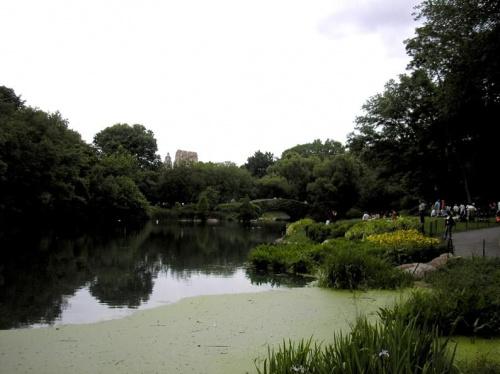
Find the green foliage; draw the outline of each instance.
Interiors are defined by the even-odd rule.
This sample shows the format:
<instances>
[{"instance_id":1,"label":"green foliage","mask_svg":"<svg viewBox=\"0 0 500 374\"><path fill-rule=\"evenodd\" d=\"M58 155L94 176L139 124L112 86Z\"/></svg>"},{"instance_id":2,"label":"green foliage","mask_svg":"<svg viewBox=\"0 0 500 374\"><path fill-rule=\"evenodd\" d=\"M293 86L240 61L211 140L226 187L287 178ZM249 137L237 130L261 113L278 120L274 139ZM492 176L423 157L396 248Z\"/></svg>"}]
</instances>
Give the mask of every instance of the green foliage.
<instances>
[{"instance_id":1,"label":"green foliage","mask_svg":"<svg viewBox=\"0 0 500 374\"><path fill-rule=\"evenodd\" d=\"M408 319L415 318L421 326L438 326L445 332L453 332L459 335L468 335L487 336L500 334L500 259L489 259L475 258L473 259L459 259L451 261L449 267L429 275L426 280L433 285L431 290L413 292L408 299L400 303L392 310L385 310L383 315L401 314Z\"/></svg>"},{"instance_id":2,"label":"green foliage","mask_svg":"<svg viewBox=\"0 0 500 374\"><path fill-rule=\"evenodd\" d=\"M264 244L256 246L250 251L248 256L249 260L254 267L261 270L271 270L275 272L314 273L317 265L323 261L329 249L320 245L310 245L306 243L285 243L283 244Z\"/></svg>"},{"instance_id":3,"label":"green foliage","mask_svg":"<svg viewBox=\"0 0 500 374\"><path fill-rule=\"evenodd\" d=\"M389 220L380 219L369 221L363 221L359 222L348 230L345 237L349 240L358 240L374 234L381 234L401 230L420 229L421 225L418 218L412 217L399 218L393 221Z\"/></svg>"},{"instance_id":4,"label":"green foliage","mask_svg":"<svg viewBox=\"0 0 500 374\"><path fill-rule=\"evenodd\" d=\"M351 227L359 221L357 220L346 220L340 221L333 222L328 225L321 223L316 223L312 224L308 227L307 236L315 243L322 243L327 240L338 238L343 238L350 227Z\"/></svg>"},{"instance_id":5,"label":"green foliage","mask_svg":"<svg viewBox=\"0 0 500 374\"><path fill-rule=\"evenodd\" d=\"M210 204L206 193L201 193L198 201L196 210L197 214L197 215L202 221L206 221L208 217L210 210Z\"/></svg>"},{"instance_id":6,"label":"green foliage","mask_svg":"<svg viewBox=\"0 0 500 374\"><path fill-rule=\"evenodd\" d=\"M42 223L80 221L87 217L88 187L87 173L96 160L91 148L83 142L79 134L68 129L67 121L58 113L52 114L24 106L12 90L3 87L0 91L0 101L5 104L0 117L0 226L5 226L23 221L24 225L32 220Z\"/></svg>"},{"instance_id":7,"label":"green foliage","mask_svg":"<svg viewBox=\"0 0 500 374\"><path fill-rule=\"evenodd\" d=\"M285 240L289 242L295 242L300 241L316 243L322 243L325 241L330 239L344 237L347 230L356 223L359 222L357 220L343 221L338 221L328 224L315 222L309 218L305 218L287 225L286 236Z\"/></svg>"},{"instance_id":8,"label":"green foliage","mask_svg":"<svg viewBox=\"0 0 500 374\"><path fill-rule=\"evenodd\" d=\"M13 89L4 86L0 86L0 115L10 114L24 107L24 102L21 97L16 95Z\"/></svg>"},{"instance_id":9,"label":"green foliage","mask_svg":"<svg viewBox=\"0 0 500 374\"><path fill-rule=\"evenodd\" d=\"M285 178L290 190L290 195L287 197L301 201L305 201L307 198L307 184L313 180L312 173L315 164L319 161L319 157L303 157L294 151L287 153L273 165L268 168L268 174L275 175ZM285 196L277 196L281 198Z\"/></svg>"},{"instance_id":10,"label":"green foliage","mask_svg":"<svg viewBox=\"0 0 500 374\"><path fill-rule=\"evenodd\" d=\"M252 202L260 207L262 212L271 211L283 211L287 213L291 218L293 220L304 218L310 208L309 204L301 202L296 200L284 199L261 199L257 200L253 200Z\"/></svg>"},{"instance_id":11,"label":"green foliage","mask_svg":"<svg viewBox=\"0 0 500 374\"><path fill-rule=\"evenodd\" d=\"M246 168L250 172L252 176L257 178L261 178L266 175L268 167L274 164L275 160L274 155L269 152L263 153L259 150L252 156L247 159L247 163L242 167Z\"/></svg>"},{"instance_id":12,"label":"green foliage","mask_svg":"<svg viewBox=\"0 0 500 374\"><path fill-rule=\"evenodd\" d=\"M309 227L315 223L312 219L308 218L304 218L295 222L293 222L287 225L286 234L288 236L290 236L296 233L301 232L306 232L308 227Z\"/></svg>"},{"instance_id":13,"label":"green foliage","mask_svg":"<svg viewBox=\"0 0 500 374\"><path fill-rule=\"evenodd\" d=\"M393 289L410 285L413 281L410 274L406 273L383 260L360 250L356 244L348 242L344 242L342 247L330 243L326 246L332 245L334 249L319 268L318 275L319 285L330 288L339 289Z\"/></svg>"},{"instance_id":14,"label":"green foliage","mask_svg":"<svg viewBox=\"0 0 500 374\"><path fill-rule=\"evenodd\" d=\"M356 204L359 198L360 184L362 181L362 176L360 164L355 158L348 154L339 154L341 155L332 156L321 161L315 164L312 173L312 179L307 186L308 199L312 201L331 201L338 211L344 212Z\"/></svg>"},{"instance_id":15,"label":"green foliage","mask_svg":"<svg viewBox=\"0 0 500 374\"><path fill-rule=\"evenodd\" d=\"M278 197L288 199L293 198L292 187L287 181L285 177L275 174L270 175L266 175L259 179L255 180L255 186L256 194L259 198L270 199Z\"/></svg>"},{"instance_id":16,"label":"green foliage","mask_svg":"<svg viewBox=\"0 0 500 374\"><path fill-rule=\"evenodd\" d=\"M257 373L262 374L296 373L367 374L448 374L460 373L455 364L455 346L446 339L441 339L436 329L422 329L413 321L408 322L397 318L380 323L371 324L364 318L359 318L350 333L345 334L341 333L335 334L332 343L313 344L312 339L302 340L297 343L290 341L279 347L278 352L268 347L268 357L264 360L262 369L256 364Z\"/></svg>"},{"instance_id":17,"label":"green foliage","mask_svg":"<svg viewBox=\"0 0 500 374\"><path fill-rule=\"evenodd\" d=\"M409 230L401 230L379 234L373 234L365 237L364 241L376 244L369 249L369 253L376 254L380 257L385 259L394 266L408 263L423 262L427 262L435 258L444 253L448 252L447 244L437 239L426 237L419 231L415 229Z\"/></svg>"},{"instance_id":18,"label":"green foliage","mask_svg":"<svg viewBox=\"0 0 500 374\"><path fill-rule=\"evenodd\" d=\"M246 196L244 200L241 204L239 209L237 218L242 221L244 222L248 222L253 219L255 219L259 217L261 213L261 210L259 206L251 202L248 196Z\"/></svg>"},{"instance_id":19,"label":"green foliage","mask_svg":"<svg viewBox=\"0 0 500 374\"><path fill-rule=\"evenodd\" d=\"M101 131L94 136L94 144L102 155L110 155L118 153L127 152L137 160L138 166L142 169L155 169L159 167L160 159L157 153L157 142L152 131L146 129L143 125L137 124L131 126L127 124L116 124Z\"/></svg>"},{"instance_id":20,"label":"green foliage","mask_svg":"<svg viewBox=\"0 0 500 374\"><path fill-rule=\"evenodd\" d=\"M289 153L295 153L305 158L312 157L317 157L322 160L329 157L345 153L345 148L340 142L333 140L327 139L323 144L320 139L316 139L311 143L301 144L284 151L281 158L286 158Z\"/></svg>"},{"instance_id":21,"label":"green foliage","mask_svg":"<svg viewBox=\"0 0 500 374\"><path fill-rule=\"evenodd\" d=\"M473 358L459 363L461 369L463 374L500 374L500 362L497 356L496 360L495 358L480 354Z\"/></svg>"},{"instance_id":22,"label":"green foliage","mask_svg":"<svg viewBox=\"0 0 500 374\"><path fill-rule=\"evenodd\" d=\"M240 168L231 163L205 163L199 162L194 164L189 164L183 163L177 164L172 168L167 168L161 171L159 179L159 200L167 203L171 205L176 201L187 203L197 202L200 193L206 191L211 207L221 203L226 203L243 198L248 194L249 196L252 189L252 178L249 172L245 169Z\"/></svg>"},{"instance_id":23,"label":"green foliage","mask_svg":"<svg viewBox=\"0 0 500 374\"><path fill-rule=\"evenodd\" d=\"M500 115L500 77L497 58L500 54L500 22L498 2L489 0L467 1L458 0L436 1L424 0L416 9L415 16L422 24L416 28L415 37L406 41L406 50L411 59L410 63L411 73L399 76L399 81L392 80L387 83L384 92L369 99L363 107L364 114L356 119L356 133L351 134L347 147L375 171L377 183L373 185L373 195L379 203L389 206L391 201L400 203L404 196L424 196L435 198L436 191L446 192L448 199L469 200L476 195L496 199L496 183L484 183L483 176L488 175L490 168L489 161L496 157L497 138L489 136L491 128L498 128ZM449 177L441 177L445 166Z\"/></svg>"}]
</instances>

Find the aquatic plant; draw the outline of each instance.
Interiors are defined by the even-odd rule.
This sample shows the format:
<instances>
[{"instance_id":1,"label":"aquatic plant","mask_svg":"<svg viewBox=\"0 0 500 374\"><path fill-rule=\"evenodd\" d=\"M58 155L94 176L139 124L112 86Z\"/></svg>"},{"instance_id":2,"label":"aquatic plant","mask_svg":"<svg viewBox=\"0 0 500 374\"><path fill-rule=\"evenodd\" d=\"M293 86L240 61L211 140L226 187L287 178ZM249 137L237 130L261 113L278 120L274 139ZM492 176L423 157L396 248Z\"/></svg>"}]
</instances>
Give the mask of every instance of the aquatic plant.
<instances>
[{"instance_id":1,"label":"aquatic plant","mask_svg":"<svg viewBox=\"0 0 500 374\"><path fill-rule=\"evenodd\" d=\"M313 343L312 338L295 343L291 341L283 343L276 352L273 348L268 348L268 357L264 360L262 369L256 364L258 374L274 374L300 372L313 374L317 373L346 374L356 373L371 374L425 374L429 373L438 374L451 374L460 372L454 363L456 345L451 343L449 339L442 338L437 329L422 329L413 321L408 322L400 318L392 319L372 324L364 317L358 319L351 332L346 334L342 333L335 334L331 343L325 344Z\"/></svg>"}]
</instances>

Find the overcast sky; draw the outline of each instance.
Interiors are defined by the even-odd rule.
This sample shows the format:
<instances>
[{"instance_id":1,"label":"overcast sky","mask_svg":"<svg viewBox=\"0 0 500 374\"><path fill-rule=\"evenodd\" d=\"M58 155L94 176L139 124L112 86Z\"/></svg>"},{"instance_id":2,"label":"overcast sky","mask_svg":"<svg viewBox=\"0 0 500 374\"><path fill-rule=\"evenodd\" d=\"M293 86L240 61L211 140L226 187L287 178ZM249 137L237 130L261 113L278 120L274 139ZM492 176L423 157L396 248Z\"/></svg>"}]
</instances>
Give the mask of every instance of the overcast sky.
<instances>
[{"instance_id":1,"label":"overcast sky","mask_svg":"<svg viewBox=\"0 0 500 374\"><path fill-rule=\"evenodd\" d=\"M133 0L1 0L0 5L0 84L14 89L28 105L49 112L59 111L69 122L69 127L79 132L89 144L96 133L117 123L140 124L153 131L158 142L159 154L163 160L169 151L173 157L177 149L195 151L203 162L231 161L241 165L258 150L272 153L278 158L285 149L316 140L333 139L345 143L346 135L353 130L355 117L361 114L361 106L372 96L382 91L387 81L403 73L409 60L405 53L403 41L413 35L416 25L412 18L413 7L420 2L413 0Z\"/></svg>"}]
</instances>

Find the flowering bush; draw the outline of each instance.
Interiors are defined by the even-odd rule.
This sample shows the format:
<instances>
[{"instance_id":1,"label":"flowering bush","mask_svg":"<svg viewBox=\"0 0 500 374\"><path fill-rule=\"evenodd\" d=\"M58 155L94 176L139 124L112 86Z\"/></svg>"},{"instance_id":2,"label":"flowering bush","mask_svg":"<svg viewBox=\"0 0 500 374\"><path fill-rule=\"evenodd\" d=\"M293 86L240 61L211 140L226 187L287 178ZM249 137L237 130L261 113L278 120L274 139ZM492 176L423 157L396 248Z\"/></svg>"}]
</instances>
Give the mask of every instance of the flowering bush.
<instances>
[{"instance_id":1,"label":"flowering bush","mask_svg":"<svg viewBox=\"0 0 500 374\"><path fill-rule=\"evenodd\" d=\"M408 230L402 230L380 234L374 234L370 235L365 238L367 241L384 245L388 249L413 249L417 246L429 247L440 242L438 239L426 237L416 229L412 229Z\"/></svg>"},{"instance_id":2,"label":"flowering bush","mask_svg":"<svg viewBox=\"0 0 500 374\"><path fill-rule=\"evenodd\" d=\"M411 217L409 218L399 218L393 221L380 219L364 222L359 222L347 231L345 237L349 240L358 240L374 234L381 234L403 230L420 229L421 225L418 218Z\"/></svg>"},{"instance_id":3,"label":"flowering bush","mask_svg":"<svg viewBox=\"0 0 500 374\"><path fill-rule=\"evenodd\" d=\"M402 230L380 234L373 234L366 237L363 242L373 244L373 248L368 249L370 253L383 258L393 265L399 265L407 263L420 262L427 262L447 251L446 245L437 239L433 238L425 237L422 233L415 229Z\"/></svg>"}]
</instances>

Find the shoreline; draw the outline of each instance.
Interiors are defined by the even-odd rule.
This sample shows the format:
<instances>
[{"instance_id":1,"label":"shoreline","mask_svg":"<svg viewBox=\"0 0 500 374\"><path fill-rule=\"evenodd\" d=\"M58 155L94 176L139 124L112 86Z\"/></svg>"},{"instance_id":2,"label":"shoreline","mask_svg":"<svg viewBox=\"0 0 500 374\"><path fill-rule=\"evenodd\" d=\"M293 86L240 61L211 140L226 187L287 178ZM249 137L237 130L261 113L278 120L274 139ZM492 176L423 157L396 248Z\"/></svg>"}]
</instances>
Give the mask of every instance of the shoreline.
<instances>
[{"instance_id":1,"label":"shoreline","mask_svg":"<svg viewBox=\"0 0 500 374\"><path fill-rule=\"evenodd\" d=\"M254 361L259 363L267 357L268 345L276 349L283 341L307 339L312 336L314 341L330 341L334 333L349 330L349 324L354 321L357 315L374 315L378 308L391 305L400 292L392 291L369 291L363 292L335 291L312 287L265 291L256 293L202 296L183 299L173 304L136 312L129 317L89 324L0 331L0 352L2 371L13 373L23 372L32 373L157 373L256 373Z\"/></svg>"}]
</instances>

